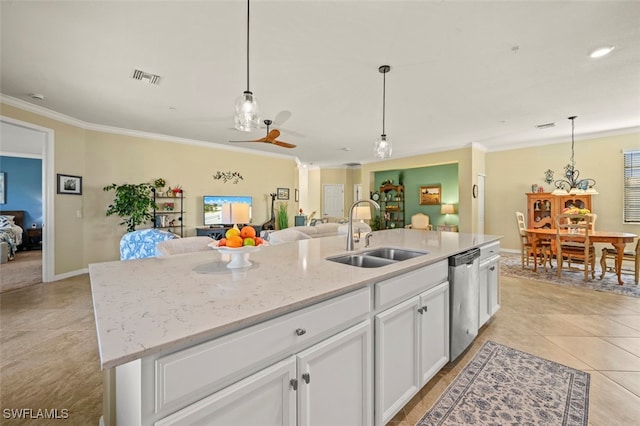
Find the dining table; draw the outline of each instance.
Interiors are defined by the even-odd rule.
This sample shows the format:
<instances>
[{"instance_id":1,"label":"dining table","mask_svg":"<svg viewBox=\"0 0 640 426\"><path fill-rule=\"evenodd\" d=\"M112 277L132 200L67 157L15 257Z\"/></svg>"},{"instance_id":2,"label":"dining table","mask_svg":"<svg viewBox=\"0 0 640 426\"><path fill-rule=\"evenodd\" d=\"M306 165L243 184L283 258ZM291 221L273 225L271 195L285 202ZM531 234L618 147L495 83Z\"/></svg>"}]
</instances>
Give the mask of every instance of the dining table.
<instances>
[{"instance_id":1,"label":"dining table","mask_svg":"<svg viewBox=\"0 0 640 426\"><path fill-rule=\"evenodd\" d=\"M619 286L624 284L621 277L621 269L625 244L633 242L637 235L632 233L605 231L589 231L589 239L590 243L609 243L613 245L617 251L617 255L615 259L616 270ZM539 241L551 241L552 248L555 254L555 242L557 230L548 228L532 228L526 230L528 238L531 243L534 259L534 271L537 271L537 246ZM561 232L560 235L561 240L563 234L570 236L570 232Z\"/></svg>"}]
</instances>

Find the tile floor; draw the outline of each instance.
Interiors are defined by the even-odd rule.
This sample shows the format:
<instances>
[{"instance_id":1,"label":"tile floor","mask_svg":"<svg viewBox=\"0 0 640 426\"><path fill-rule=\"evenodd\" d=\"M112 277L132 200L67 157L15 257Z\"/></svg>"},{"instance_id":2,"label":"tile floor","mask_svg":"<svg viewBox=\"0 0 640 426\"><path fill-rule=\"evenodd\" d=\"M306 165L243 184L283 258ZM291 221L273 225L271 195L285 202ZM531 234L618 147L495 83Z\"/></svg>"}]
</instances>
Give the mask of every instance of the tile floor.
<instances>
[{"instance_id":1,"label":"tile floor","mask_svg":"<svg viewBox=\"0 0 640 426\"><path fill-rule=\"evenodd\" d=\"M483 328L471 348L456 362L448 365L420 391L389 424L394 425L414 425L482 345L488 339L591 373L590 412L589 420L591 425L637 425L640 418L640 298L632 298L593 291L568 288L502 276L501 280L502 290L501 309L490 323ZM88 275L84 275L48 284L39 284L0 295L0 404L2 425L41 425L54 424L77 425L97 425L102 408L102 374L100 370ZM68 409L68 420L18 420L5 418L6 409L32 409L35 415L38 409Z\"/></svg>"}]
</instances>

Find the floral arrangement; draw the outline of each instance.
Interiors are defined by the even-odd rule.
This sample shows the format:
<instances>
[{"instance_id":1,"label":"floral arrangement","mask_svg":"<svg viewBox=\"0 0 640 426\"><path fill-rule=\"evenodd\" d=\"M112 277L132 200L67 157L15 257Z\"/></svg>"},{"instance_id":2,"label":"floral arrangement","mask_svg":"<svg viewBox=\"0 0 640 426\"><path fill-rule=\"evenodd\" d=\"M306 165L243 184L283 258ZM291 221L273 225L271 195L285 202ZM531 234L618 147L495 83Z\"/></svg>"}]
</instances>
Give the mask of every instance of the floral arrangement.
<instances>
[{"instance_id":1,"label":"floral arrangement","mask_svg":"<svg viewBox=\"0 0 640 426\"><path fill-rule=\"evenodd\" d=\"M573 206L571 206L563 209L563 213L566 214L579 214L583 215L591 213L589 209L584 208L580 208Z\"/></svg>"}]
</instances>

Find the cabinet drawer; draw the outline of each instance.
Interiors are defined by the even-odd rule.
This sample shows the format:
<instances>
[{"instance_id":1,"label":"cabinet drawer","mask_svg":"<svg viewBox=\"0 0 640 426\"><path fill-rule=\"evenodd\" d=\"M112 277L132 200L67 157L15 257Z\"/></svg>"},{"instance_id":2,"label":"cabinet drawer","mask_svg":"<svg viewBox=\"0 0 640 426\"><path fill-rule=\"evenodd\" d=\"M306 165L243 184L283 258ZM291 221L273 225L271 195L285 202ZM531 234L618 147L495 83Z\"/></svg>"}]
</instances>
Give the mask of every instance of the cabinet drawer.
<instances>
[{"instance_id":1,"label":"cabinet drawer","mask_svg":"<svg viewBox=\"0 0 640 426\"><path fill-rule=\"evenodd\" d=\"M236 332L160 358L155 361L155 408L156 412L190 403L227 385L246 376L261 367L285 355L301 349L331 334L343 330L369 313L371 304L370 289L367 287L350 293Z\"/></svg>"},{"instance_id":2,"label":"cabinet drawer","mask_svg":"<svg viewBox=\"0 0 640 426\"><path fill-rule=\"evenodd\" d=\"M480 261L482 261L498 255L499 255L500 251L500 242L496 242L480 247Z\"/></svg>"},{"instance_id":3,"label":"cabinet drawer","mask_svg":"<svg viewBox=\"0 0 640 426\"><path fill-rule=\"evenodd\" d=\"M448 280L448 265L446 260L441 262L406 273L398 277L383 281L375 284L375 303L376 309L387 306L395 302L400 302L429 288Z\"/></svg>"}]
</instances>

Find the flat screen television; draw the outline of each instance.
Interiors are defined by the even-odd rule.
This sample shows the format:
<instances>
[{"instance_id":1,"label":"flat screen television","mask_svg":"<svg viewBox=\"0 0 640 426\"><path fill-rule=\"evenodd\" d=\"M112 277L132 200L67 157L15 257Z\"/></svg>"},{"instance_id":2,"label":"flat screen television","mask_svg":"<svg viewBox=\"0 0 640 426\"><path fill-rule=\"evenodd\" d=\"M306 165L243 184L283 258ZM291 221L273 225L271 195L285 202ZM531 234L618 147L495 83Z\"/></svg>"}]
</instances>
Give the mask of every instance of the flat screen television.
<instances>
[{"instance_id":1,"label":"flat screen television","mask_svg":"<svg viewBox=\"0 0 640 426\"><path fill-rule=\"evenodd\" d=\"M227 196L205 195L203 201L204 225L207 226L241 224L247 224L251 222L252 216L252 196ZM234 216L241 219L234 222Z\"/></svg>"}]
</instances>

